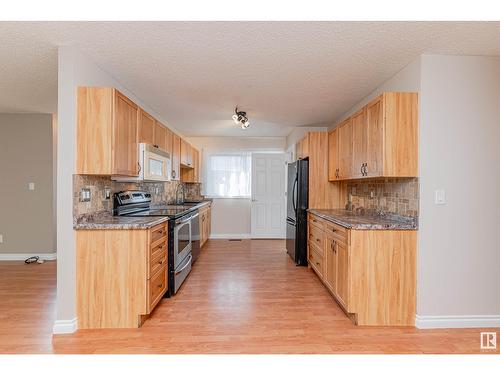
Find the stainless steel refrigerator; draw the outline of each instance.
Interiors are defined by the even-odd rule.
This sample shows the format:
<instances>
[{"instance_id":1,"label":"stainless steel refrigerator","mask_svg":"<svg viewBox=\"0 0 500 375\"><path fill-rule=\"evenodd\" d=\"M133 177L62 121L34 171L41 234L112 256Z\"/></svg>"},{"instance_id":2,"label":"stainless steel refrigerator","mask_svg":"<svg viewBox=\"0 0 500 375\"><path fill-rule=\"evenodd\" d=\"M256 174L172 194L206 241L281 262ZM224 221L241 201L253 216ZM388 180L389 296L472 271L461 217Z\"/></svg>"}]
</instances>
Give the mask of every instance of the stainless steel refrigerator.
<instances>
[{"instance_id":1,"label":"stainless steel refrigerator","mask_svg":"<svg viewBox=\"0 0 500 375\"><path fill-rule=\"evenodd\" d=\"M286 246L287 252L297 265L303 266L307 265L307 219L308 197L308 159L301 159L288 164L287 212L286 225Z\"/></svg>"}]
</instances>

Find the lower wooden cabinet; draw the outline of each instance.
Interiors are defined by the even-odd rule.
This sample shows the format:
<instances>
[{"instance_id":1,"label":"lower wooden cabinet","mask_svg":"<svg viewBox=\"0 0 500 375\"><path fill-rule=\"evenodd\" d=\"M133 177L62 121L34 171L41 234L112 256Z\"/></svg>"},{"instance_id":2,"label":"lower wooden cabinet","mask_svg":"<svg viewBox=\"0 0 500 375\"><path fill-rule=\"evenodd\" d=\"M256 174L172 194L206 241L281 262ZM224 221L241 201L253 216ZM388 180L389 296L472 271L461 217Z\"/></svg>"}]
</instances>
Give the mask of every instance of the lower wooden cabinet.
<instances>
[{"instance_id":1,"label":"lower wooden cabinet","mask_svg":"<svg viewBox=\"0 0 500 375\"><path fill-rule=\"evenodd\" d=\"M210 235L211 229L211 203L209 203L209 204L201 208L199 212L200 218L200 247L201 247L205 244L208 239Z\"/></svg>"},{"instance_id":2,"label":"lower wooden cabinet","mask_svg":"<svg viewBox=\"0 0 500 375\"><path fill-rule=\"evenodd\" d=\"M414 326L416 307L416 230L353 230L342 227L309 213L308 222L308 260L310 266L342 307L355 321L359 325L394 326Z\"/></svg>"},{"instance_id":3,"label":"lower wooden cabinet","mask_svg":"<svg viewBox=\"0 0 500 375\"><path fill-rule=\"evenodd\" d=\"M80 230L76 231L77 247L77 309L78 325L80 329L105 328L138 328L159 302L168 288L167 266L168 242L167 221L150 229L138 230Z\"/></svg>"}]
</instances>

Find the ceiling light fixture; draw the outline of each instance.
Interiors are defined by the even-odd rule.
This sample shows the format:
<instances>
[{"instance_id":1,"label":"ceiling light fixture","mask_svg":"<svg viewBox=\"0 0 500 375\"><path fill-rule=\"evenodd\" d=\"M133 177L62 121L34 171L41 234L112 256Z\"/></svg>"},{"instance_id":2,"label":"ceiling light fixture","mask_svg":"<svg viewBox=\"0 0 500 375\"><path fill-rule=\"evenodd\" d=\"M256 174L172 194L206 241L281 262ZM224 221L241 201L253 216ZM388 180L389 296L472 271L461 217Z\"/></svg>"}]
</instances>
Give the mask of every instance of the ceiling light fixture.
<instances>
[{"instance_id":1,"label":"ceiling light fixture","mask_svg":"<svg viewBox=\"0 0 500 375\"><path fill-rule=\"evenodd\" d=\"M246 112L242 111L238 111L238 110L237 106L235 109L235 113L232 117L236 125L240 125L242 129L246 129L248 128L250 124L248 119L246 115Z\"/></svg>"}]
</instances>

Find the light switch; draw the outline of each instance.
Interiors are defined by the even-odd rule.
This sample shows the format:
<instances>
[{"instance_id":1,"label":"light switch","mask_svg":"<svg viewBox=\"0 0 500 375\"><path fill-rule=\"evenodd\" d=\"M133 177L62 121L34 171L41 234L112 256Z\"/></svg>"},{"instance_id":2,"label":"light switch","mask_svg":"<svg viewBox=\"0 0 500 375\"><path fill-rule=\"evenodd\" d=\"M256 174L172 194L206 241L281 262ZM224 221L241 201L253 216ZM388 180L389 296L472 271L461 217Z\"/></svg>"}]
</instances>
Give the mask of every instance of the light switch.
<instances>
[{"instance_id":1,"label":"light switch","mask_svg":"<svg viewBox=\"0 0 500 375\"><path fill-rule=\"evenodd\" d=\"M30 182L28 185L28 187L30 191L34 191L35 189L35 184L34 182Z\"/></svg>"},{"instance_id":2,"label":"light switch","mask_svg":"<svg viewBox=\"0 0 500 375\"><path fill-rule=\"evenodd\" d=\"M437 189L439 190L435 190L435 204L438 205L442 205L446 204L446 199L445 190L443 189Z\"/></svg>"},{"instance_id":3,"label":"light switch","mask_svg":"<svg viewBox=\"0 0 500 375\"><path fill-rule=\"evenodd\" d=\"M3 234L0 234L0 244L4 243L3 242Z\"/></svg>"}]
</instances>

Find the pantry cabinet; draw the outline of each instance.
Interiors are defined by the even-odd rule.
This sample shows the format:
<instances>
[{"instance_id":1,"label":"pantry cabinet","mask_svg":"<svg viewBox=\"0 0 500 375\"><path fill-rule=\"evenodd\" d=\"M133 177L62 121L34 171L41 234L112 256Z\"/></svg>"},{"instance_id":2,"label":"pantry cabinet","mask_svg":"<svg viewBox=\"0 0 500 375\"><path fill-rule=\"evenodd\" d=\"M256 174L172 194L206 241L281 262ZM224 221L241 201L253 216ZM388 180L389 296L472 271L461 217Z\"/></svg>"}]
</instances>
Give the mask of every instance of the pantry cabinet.
<instances>
[{"instance_id":1,"label":"pantry cabinet","mask_svg":"<svg viewBox=\"0 0 500 375\"><path fill-rule=\"evenodd\" d=\"M138 121L138 106L117 90L113 88L85 87L79 87L77 91L77 174L110 175L137 176L139 172L137 131Z\"/></svg>"},{"instance_id":2,"label":"pantry cabinet","mask_svg":"<svg viewBox=\"0 0 500 375\"><path fill-rule=\"evenodd\" d=\"M418 177L418 93L388 92L380 95L336 127L338 134L329 144L329 181L356 179L375 177ZM339 173L334 173L337 168Z\"/></svg>"}]
</instances>

